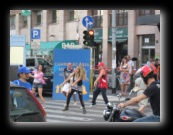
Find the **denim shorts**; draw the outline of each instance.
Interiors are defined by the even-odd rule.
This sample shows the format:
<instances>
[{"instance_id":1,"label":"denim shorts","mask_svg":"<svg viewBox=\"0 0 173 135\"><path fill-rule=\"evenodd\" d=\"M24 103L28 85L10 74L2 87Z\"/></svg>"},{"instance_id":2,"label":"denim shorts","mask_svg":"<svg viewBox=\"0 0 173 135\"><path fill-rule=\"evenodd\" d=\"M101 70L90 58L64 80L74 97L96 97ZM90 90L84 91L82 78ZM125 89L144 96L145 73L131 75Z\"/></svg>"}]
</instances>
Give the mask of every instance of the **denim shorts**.
<instances>
[{"instance_id":1,"label":"denim shorts","mask_svg":"<svg viewBox=\"0 0 173 135\"><path fill-rule=\"evenodd\" d=\"M42 83L33 83L32 88L43 88L42 85Z\"/></svg>"}]
</instances>

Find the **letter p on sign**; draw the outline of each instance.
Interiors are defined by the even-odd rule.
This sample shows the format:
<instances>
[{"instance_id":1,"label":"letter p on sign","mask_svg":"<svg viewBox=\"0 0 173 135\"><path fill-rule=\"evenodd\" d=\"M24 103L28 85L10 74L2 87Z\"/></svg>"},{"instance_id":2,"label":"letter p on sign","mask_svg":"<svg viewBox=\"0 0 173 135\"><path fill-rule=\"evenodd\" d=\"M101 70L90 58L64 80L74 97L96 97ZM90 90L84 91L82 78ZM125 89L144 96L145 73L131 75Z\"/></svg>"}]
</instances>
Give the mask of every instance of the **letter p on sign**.
<instances>
[{"instance_id":1,"label":"letter p on sign","mask_svg":"<svg viewBox=\"0 0 173 135\"><path fill-rule=\"evenodd\" d=\"M40 39L40 29L32 29L31 34L31 38L34 39Z\"/></svg>"}]
</instances>

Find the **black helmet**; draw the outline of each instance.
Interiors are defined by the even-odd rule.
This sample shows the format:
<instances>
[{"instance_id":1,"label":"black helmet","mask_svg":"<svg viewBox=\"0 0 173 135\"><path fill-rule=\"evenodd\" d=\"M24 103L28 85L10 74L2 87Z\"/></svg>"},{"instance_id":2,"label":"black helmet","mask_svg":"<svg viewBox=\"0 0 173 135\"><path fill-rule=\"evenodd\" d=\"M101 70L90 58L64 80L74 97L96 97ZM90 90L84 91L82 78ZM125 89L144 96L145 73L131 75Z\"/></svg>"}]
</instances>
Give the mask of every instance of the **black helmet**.
<instances>
[{"instance_id":1,"label":"black helmet","mask_svg":"<svg viewBox=\"0 0 173 135\"><path fill-rule=\"evenodd\" d=\"M103 117L106 122L109 118L111 113L111 110L107 109L106 108L103 112Z\"/></svg>"}]
</instances>

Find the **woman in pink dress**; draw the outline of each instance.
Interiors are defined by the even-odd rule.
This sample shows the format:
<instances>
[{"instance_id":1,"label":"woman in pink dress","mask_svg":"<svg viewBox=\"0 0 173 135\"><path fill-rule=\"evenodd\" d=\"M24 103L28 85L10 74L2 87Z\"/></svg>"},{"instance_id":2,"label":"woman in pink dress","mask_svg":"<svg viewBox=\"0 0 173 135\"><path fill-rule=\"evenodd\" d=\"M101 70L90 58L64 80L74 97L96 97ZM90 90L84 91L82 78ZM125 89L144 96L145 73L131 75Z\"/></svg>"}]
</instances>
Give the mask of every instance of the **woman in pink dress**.
<instances>
[{"instance_id":1,"label":"woman in pink dress","mask_svg":"<svg viewBox=\"0 0 173 135\"><path fill-rule=\"evenodd\" d=\"M40 65L38 66L38 70L33 71L34 75L30 75L30 77L34 78L32 86L32 91L34 95L35 92L37 88L38 90L39 98L41 99L43 108L45 108L45 101L42 95L43 87L42 85L46 83L45 82L43 78L44 74L43 71L43 67L44 66Z\"/></svg>"},{"instance_id":2,"label":"woman in pink dress","mask_svg":"<svg viewBox=\"0 0 173 135\"><path fill-rule=\"evenodd\" d=\"M128 87L130 83L130 76L129 72L130 66L127 61L127 59L125 56L122 60L122 61L120 65L120 70L118 71L122 72L120 74L120 85L121 93L123 96L127 96L126 95L128 88Z\"/></svg>"}]
</instances>

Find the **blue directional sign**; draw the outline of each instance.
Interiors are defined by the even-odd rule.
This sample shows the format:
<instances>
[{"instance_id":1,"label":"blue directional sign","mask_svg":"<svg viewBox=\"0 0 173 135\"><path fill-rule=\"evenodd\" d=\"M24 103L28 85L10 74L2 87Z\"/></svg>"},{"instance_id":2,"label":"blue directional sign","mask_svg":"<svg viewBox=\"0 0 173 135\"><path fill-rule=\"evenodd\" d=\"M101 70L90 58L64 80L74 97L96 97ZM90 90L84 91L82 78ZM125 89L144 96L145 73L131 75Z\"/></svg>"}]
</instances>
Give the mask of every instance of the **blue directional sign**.
<instances>
[{"instance_id":1,"label":"blue directional sign","mask_svg":"<svg viewBox=\"0 0 173 135\"><path fill-rule=\"evenodd\" d=\"M87 28L91 28L94 24L94 21L92 17L90 16L85 16L82 21L83 26Z\"/></svg>"},{"instance_id":2,"label":"blue directional sign","mask_svg":"<svg viewBox=\"0 0 173 135\"><path fill-rule=\"evenodd\" d=\"M40 39L40 29L32 29L31 32L31 39Z\"/></svg>"}]
</instances>

